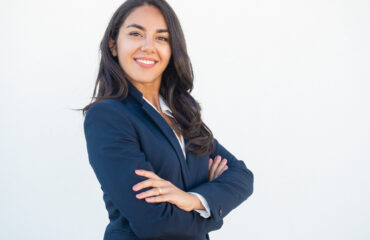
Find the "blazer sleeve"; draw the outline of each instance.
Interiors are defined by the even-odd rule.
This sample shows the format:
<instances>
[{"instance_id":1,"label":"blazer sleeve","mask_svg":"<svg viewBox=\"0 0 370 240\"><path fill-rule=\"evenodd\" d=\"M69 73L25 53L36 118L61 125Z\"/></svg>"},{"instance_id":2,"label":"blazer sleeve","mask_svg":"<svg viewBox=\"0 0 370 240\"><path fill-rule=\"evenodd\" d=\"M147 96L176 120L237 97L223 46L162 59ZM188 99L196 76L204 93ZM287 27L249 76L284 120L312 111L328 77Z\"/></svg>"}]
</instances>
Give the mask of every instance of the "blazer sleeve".
<instances>
[{"instance_id":1,"label":"blazer sleeve","mask_svg":"<svg viewBox=\"0 0 370 240\"><path fill-rule=\"evenodd\" d=\"M235 208L248 198L253 192L254 175L246 166L242 160L239 160L227 150L214 138L214 151L209 157L214 158L218 155L228 160L227 164L229 168L218 177L210 182L204 183L189 190L189 191L199 193L205 198L209 205L212 217L217 221L221 221L231 210Z\"/></svg>"},{"instance_id":2,"label":"blazer sleeve","mask_svg":"<svg viewBox=\"0 0 370 240\"><path fill-rule=\"evenodd\" d=\"M223 223L212 218L204 218L194 211L187 212L168 202L156 203L148 203L143 199L136 199L137 192L133 191L132 186L146 179L147 178L135 174L135 169L142 169L154 171L150 162L146 159L146 155L141 150L134 127L127 118L122 103L116 100L104 100L91 106L86 114L84 122L84 130L87 146L89 161L104 192L108 194L114 204L128 221L133 232L140 238L150 238L184 236L190 237L197 236L202 233L206 234L211 231L219 229ZM148 189L144 189L138 192L146 191Z\"/></svg>"}]
</instances>

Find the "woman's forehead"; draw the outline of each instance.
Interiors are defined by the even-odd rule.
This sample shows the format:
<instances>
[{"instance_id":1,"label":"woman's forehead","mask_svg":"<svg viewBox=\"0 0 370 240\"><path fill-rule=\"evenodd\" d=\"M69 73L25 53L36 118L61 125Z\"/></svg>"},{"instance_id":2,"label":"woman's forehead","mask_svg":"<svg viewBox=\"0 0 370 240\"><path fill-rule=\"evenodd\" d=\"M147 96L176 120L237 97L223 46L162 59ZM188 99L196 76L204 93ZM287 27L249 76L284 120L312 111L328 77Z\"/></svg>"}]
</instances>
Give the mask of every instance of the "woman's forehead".
<instances>
[{"instance_id":1,"label":"woman's forehead","mask_svg":"<svg viewBox=\"0 0 370 240\"><path fill-rule=\"evenodd\" d=\"M134 9L128 16L125 20L123 24L123 27L128 28L126 27L131 27L140 26L144 29L141 30L148 30L167 29L167 25L163 15L159 9L153 6L149 5L147 6L141 6Z\"/></svg>"}]
</instances>

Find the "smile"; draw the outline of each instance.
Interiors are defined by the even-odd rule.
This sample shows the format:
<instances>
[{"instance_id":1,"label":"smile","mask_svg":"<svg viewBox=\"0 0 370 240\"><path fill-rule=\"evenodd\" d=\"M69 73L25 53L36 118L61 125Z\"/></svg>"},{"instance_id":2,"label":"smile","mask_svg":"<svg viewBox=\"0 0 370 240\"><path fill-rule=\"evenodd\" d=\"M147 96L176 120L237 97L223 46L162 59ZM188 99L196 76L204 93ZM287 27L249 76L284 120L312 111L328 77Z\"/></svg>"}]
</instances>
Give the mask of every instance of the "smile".
<instances>
[{"instance_id":1,"label":"smile","mask_svg":"<svg viewBox=\"0 0 370 240\"><path fill-rule=\"evenodd\" d=\"M138 59L134 59L137 64L143 67L149 68L154 66L157 62L157 61L145 59L140 59L136 58Z\"/></svg>"}]
</instances>

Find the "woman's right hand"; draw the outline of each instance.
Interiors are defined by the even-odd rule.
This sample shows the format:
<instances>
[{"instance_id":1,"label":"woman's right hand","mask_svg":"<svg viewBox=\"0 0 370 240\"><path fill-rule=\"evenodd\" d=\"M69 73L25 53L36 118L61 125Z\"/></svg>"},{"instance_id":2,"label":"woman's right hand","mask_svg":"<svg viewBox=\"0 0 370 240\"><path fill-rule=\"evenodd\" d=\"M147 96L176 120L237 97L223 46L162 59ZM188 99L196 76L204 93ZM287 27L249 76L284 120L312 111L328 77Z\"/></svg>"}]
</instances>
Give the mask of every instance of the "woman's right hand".
<instances>
[{"instance_id":1,"label":"woman's right hand","mask_svg":"<svg viewBox=\"0 0 370 240\"><path fill-rule=\"evenodd\" d=\"M222 159L222 157L219 155L215 157L214 160L211 157L209 160L209 171L208 180L209 182L212 181L222 174L224 171L228 169L227 163L227 159ZM222 160L221 162L221 158Z\"/></svg>"}]
</instances>

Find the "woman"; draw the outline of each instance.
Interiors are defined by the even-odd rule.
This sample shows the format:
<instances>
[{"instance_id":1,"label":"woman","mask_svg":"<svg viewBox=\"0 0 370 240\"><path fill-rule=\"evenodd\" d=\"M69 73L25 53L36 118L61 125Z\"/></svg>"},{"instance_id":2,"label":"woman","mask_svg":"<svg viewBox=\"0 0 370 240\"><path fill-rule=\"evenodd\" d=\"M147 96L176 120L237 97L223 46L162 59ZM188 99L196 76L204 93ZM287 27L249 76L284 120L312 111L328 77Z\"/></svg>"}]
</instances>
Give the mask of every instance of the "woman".
<instances>
[{"instance_id":1,"label":"woman","mask_svg":"<svg viewBox=\"0 0 370 240\"><path fill-rule=\"evenodd\" d=\"M101 62L92 102L83 109L85 114L84 127L89 159L91 165L101 185L110 221L105 232L104 240L143 239L209 239L209 232L220 228L226 215L253 193L253 174L245 165L243 161L237 159L218 142L201 119L200 106L190 94L193 86L193 74L181 27L175 14L169 5L163 0L128 0L119 7L112 17L101 43Z\"/></svg>"}]
</instances>

